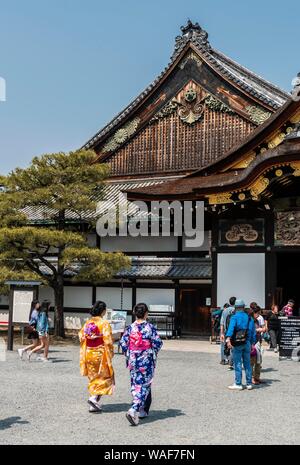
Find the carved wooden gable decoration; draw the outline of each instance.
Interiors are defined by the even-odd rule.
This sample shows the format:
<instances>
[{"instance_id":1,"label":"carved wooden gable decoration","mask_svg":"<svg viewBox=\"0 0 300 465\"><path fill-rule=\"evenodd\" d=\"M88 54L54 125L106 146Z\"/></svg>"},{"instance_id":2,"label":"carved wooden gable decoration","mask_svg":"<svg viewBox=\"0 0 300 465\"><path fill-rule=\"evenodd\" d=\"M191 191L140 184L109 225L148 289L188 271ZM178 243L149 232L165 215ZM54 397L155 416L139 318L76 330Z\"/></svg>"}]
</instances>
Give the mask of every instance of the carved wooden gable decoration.
<instances>
[{"instance_id":1,"label":"carved wooden gable decoration","mask_svg":"<svg viewBox=\"0 0 300 465\"><path fill-rule=\"evenodd\" d=\"M182 30L182 35L176 38L175 50L170 64L157 80L153 83L113 121L86 144L84 148L93 148L99 155L99 160L109 164L112 176L132 176L149 174L176 173L185 173L211 164L251 133L256 127L268 119L284 102L286 95L281 91L273 87L215 50L209 45L207 33L197 24L189 23Z\"/></svg>"}]
</instances>

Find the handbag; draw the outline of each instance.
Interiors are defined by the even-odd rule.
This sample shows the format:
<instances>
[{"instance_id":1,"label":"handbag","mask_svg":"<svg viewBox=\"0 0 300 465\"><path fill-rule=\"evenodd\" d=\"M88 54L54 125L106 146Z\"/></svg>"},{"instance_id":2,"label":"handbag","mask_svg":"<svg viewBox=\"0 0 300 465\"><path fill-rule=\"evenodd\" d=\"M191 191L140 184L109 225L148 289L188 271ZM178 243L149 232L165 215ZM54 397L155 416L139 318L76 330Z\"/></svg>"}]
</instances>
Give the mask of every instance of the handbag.
<instances>
[{"instance_id":1,"label":"handbag","mask_svg":"<svg viewBox=\"0 0 300 465\"><path fill-rule=\"evenodd\" d=\"M251 321L251 316L248 316L248 324L246 329L239 330L235 330L233 335L231 343L234 347L239 346L246 344L247 340L248 333L250 321Z\"/></svg>"},{"instance_id":2,"label":"handbag","mask_svg":"<svg viewBox=\"0 0 300 465\"><path fill-rule=\"evenodd\" d=\"M25 334L30 334L34 332L35 330L36 332L36 328L35 327L31 325L26 325L28 326L25 326L24 330Z\"/></svg>"}]
</instances>

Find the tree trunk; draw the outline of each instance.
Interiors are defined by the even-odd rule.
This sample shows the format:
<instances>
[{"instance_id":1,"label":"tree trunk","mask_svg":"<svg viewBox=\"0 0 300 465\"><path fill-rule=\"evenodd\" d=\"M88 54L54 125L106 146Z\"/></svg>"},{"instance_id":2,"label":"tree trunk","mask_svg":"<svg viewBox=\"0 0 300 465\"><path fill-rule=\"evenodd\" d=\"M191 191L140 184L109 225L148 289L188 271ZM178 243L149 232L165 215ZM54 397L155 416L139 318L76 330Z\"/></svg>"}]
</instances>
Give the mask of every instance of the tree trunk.
<instances>
[{"instance_id":1,"label":"tree trunk","mask_svg":"<svg viewBox=\"0 0 300 465\"><path fill-rule=\"evenodd\" d=\"M65 338L64 322L64 267L61 262L62 254L64 250L64 247L58 247L57 266L57 280L56 285L54 289L55 297L55 322L54 335L60 337ZM65 210L61 210L58 214L58 230L64 230L65 222Z\"/></svg>"},{"instance_id":2,"label":"tree trunk","mask_svg":"<svg viewBox=\"0 0 300 465\"><path fill-rule=\"evenodd\" d=\"M64 338L65 337L64 322L64 309L63 305L64 299L64 290L63 281L62 283L58 283L58 285L54 287L55 305L55 320L54 335L57 336Z\"/></svg>"}]
</instances>

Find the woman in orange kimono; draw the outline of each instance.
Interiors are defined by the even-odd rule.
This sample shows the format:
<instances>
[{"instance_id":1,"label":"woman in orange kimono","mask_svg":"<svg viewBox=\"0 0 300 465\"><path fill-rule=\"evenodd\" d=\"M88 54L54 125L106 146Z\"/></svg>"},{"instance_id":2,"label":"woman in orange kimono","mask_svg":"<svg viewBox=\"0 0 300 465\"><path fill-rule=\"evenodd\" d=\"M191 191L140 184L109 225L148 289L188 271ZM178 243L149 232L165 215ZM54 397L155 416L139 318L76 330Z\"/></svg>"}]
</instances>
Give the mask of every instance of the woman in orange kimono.
<instances>
[{"instance_id":1,"label":"woman in orange kimono","mask_svg":"<svg viewBox=\"0 0 300 465\"><path fill-rule=\"evenodd\" d=\"M101 397L104 395L112 395L114 387L114 371L112 365L112 360L114 353L113 348L112 331L109 322L103 319L106 311L106 304L98 300L91 309L91 317L84 325L79 333L80 345L80 371L82 376L87 376L89 380L88 388L90 395L88 402L90 406L89 411L93 413L101 412Z\"/></svg>"}]
</instances>

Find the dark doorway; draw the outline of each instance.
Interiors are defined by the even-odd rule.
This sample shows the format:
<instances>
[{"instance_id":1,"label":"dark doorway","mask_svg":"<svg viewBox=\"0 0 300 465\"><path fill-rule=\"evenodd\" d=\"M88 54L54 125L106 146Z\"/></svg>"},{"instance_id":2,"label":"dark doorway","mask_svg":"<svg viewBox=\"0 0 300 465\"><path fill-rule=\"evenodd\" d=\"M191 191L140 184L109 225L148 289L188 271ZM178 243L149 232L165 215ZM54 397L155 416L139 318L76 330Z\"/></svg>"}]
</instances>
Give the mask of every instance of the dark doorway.
<instances>
[{"instance_id":1,"label":"dark doorway","mask_svg":"<svg viewBox=\"0 0 300 465\"><path fill-rule=\"evenodd\" d=\"M206 298L210 298L211 294L211 290L210 286L204 286L200 288L180 289L179 321L182 335L200 336L201 335L209 335L211 331L210 306L207 306Z\"/></svg>"},{"instance_id":2,"label":"dark doorway","mask_svg":"<svg viewBox=\"0 0 300 465\"><path fill-rule=\"evenodd\" d=\"M300 252L278 252L277 255L277 287L276 291L278 304L280 305L280 308L287 303L288 299L292 299L295 300L295 307L294 316L298 316L299 312L300 300L300 284L299 280L300 262Z\"/></svg>"}]
</instances>

